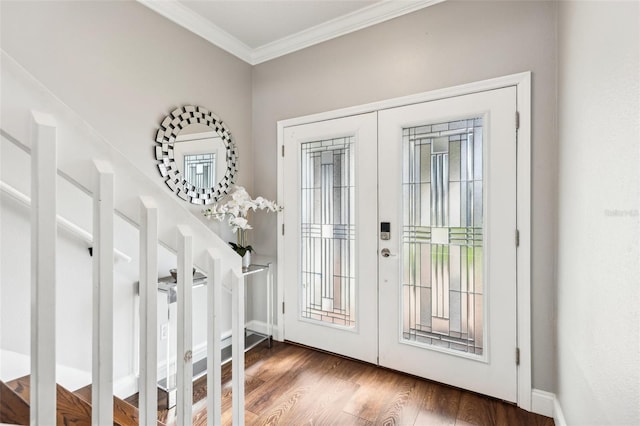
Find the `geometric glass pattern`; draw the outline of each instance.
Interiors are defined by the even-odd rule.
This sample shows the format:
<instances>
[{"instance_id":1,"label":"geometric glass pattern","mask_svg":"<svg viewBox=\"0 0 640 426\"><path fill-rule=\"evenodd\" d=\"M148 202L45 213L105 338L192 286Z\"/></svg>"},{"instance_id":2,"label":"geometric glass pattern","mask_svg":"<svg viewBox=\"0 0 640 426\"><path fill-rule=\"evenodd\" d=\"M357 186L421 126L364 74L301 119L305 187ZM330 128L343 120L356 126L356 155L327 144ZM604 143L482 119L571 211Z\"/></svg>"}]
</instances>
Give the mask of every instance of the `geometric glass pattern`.
<instances>
[{"instance_id":1,"label":"geometric glass pattern","mask_svg":"<svg viewBox=\"0 0 640 426\"><path fill-rule=\"evenodd\" d=\"M198 187L212 187L215 183L215 175L216 153L205 154L184 155L184 177L187 182Z\"/></svg>"},{"instance_id":2,"label":"geometric glass pattern","mask_svg":"<svg viewBox=\"0 0 640 426\"><path fill-rule=\"evenodd\" d=\"M483 118L470 118L454 121L403 129L403 171L402 184L403 198L402 254L403 340L478 355L483 352Z\"/></svg>"},{"instance_id":3,"label":"geometric glass pattern","mask_svg":"<svg viewBox=\"0 0 640 426\"><path fill-rule=\"evenodd\" d=\"M343 327L355 327L355 188L353 142L353 137L341 138L303 143L301 158L301 239L300 243L301 251L301 317Z\"/></svg>"}]
</instances>

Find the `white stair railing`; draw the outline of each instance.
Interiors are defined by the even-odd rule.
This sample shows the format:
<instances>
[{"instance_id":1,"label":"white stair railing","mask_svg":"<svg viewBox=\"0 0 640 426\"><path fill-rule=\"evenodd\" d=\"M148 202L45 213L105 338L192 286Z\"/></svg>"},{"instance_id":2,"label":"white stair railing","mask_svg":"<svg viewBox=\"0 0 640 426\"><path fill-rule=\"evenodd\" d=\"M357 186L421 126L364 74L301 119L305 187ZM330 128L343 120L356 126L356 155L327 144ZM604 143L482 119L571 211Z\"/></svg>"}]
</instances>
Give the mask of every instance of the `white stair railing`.
<instances>
[{"instance_id":1,"label":"white stair railing","mask_svg":"<svg viewBox=\"0 0 640 426\"><path fill-rule=\"evenodd\" d=\"M157 280L158 262L158 209L152 198L142 196L141 201L140 246L140 305L139 309L140 323L140 352L139 403L139 425L146 425L153 424L157 417L157 355L158 351L157 338L157 298L158 284Z\"/></svg>"},{"instance_id":2,"label":"white stair railing","mask_svg":"<svg viewBox=\"0 0 640 426\"><path fill-rule=\"evenodd\" d=\"M232 374L232 393L233 397L232 404L233 425L244 425L244 404L245 384L244 380L245 358L244 354L245 340L245 331L244 327L245 309L244 305L245 297L244 279L234 271L232 274Z\"/></svg>"},{"instance_id":3,"label":"white stair railing","mask_svg":"<svg viewBox=\"0 0 640 426\"><path fill-rule=\"evenodd\" d=\"M31 335L30 421L32 425L56 424L56 356L55 323L56 311L55 307L56 293L56 239L57 235L56 212L56 160L57 155L56 132L56 124L51 116L33 111L31 115L31 140L32 146L31 169L31 192L32 196L31 231Z\"/></svg>"},{"instance_id":4,"label":"white stair railing","mask_svg":"<svg viewBox=\"0 0 640 426\"><path fill-rule=\"evenodd\" d=\"M2 132L32 154L32 205L31 420L32 425L56 424L55 328L56 178L61 175L84 190L91 187L94 200L94 263L92 425L113 424L113 323L114 211L140 228L141 271L140 276L140 425L154 424L157 411L157 319L157 245L160 240L168 247L175 247L178 255L178 425L190 425L192 421L192 320L191 297L193 263L205 265L208 273L207 310L208 425L221 425L220 342L221 291L223 286L232 289L232 345L233 381L232 412L234 425L244 425L244 281L241 276L241 261L228 245L185 209L178 206L172 195L151 182L129 161L83 124L59 101L3 53L1 61L3 85L1 109ZM29 106L53 110L61 119L57 124L50 115L33 112ZM29 136L24 134L22 125L26 119L31 120ZM146 195L137 203L131 203L132 193ZM92 168L90 158L109 158L109 162L95 160ZM57 140L56 132L65 135ZM169 238L169 232L179 237ZM173 223L185 223L176 227Z\"/></svg>"},{"instance_id":5,"label":"white stair railing","mask_svg":"<svg viewBox=\"0 0 640 426\"><path fill-rule=\"evenodd\" d=\"M209 259L208 266L207 275L211 284L207 288L207 415L207 426L213 426L221 425L221 322L222 272L222 262L217 252L213 250L208 250L208 255Z\"/></svg>"},{"instance_id":6,"label":"white stair railing","mask_svg":"<svg viewBox=\"0 0 640 426\"><path fill-rule=\"evenodd\" d=\"M193 374L192 351L192 299L193 277L192 271L193 263L192 234L187 226L179 225L177 229L178 260L177 267L177 396L176 418L178 426L187 426L192 424L192 399L193 385L192 380Z\"/></svg>"},{"instance_id":7,"label":"white stair railing","mask_svg":"<svg viewBox=\"0 0 640 426\"><path fill-rule=\"evenodd\" d=\"M55 353L55 283L56 219L55 209L56 161L56 126L50 116L33 112L32 146L32 267L33 271L32 304L32 393L31 418L33 424L55 424L56 408ZM93 208L93 230L94 246L93 269L93 346L92 425L113 424L113 337L114 199L115 175L109 163L94 159ZM157 280L158 208L151 197L141 196L140 201L140 360L139 405L141 426L156 422L157 407ZM192 425L192 333L193 239L190 227L179 224L176 228L178 261L177 274L178 354L177 425ZM216 249L207 249L208 262L207 317L208 425L221 425L221 339L220 319L223 278L222 260ZM232 303L232 393L233 425L244 425L244 282L238 272L231 270Z\"/></svg>"},{"instance_id":8,"label":"white stair railing","mask_svg":"<svg viewBox=\"0 0 640 426\"><path fill-rule=\"evenodd\" d=\"M92 424L96 426L113 424L113 278L114 258L113 254L114 226L114 176L112 168L108 163L94 160L95 165L93 217L94 250L93 257L93 292L92 383Z\"/></svg>"}]
</instances>

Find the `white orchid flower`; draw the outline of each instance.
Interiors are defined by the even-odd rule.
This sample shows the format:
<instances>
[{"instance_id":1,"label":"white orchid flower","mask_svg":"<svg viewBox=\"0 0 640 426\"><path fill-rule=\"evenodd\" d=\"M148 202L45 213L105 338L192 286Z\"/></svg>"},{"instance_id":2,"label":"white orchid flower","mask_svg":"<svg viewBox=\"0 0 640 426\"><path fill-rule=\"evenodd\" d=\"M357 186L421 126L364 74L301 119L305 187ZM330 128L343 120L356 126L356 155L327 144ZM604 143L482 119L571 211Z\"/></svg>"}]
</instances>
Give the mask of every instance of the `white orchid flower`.
<instances>
[{"instance_id":1,"label":"white orchid flower","mask_svg":"<svg viewBox=\"0 0 640 426\"><path fill-rule=\"evenodd\" d=\"M214 204L211 208L206 209L202 211L203 215L208 218L214 218L222 222L226 216L230 216L228 222L234 233L239 229L245 230L252 229L247 220L246 217L249 210L267 210L273 212L281 211L282 207L278 206L274 201L267 200L260 196L253 200L243 186L235 186L226 198L226 202Z\"/></svg>"},{"instance_id":2,"label":"white orchid flower","mask_svg":"<svg viewBox=\"0 0 640 426\"><path fill-rule=\"evenodd\" d=\"M234 233L239 229L245 230L249 229L253 229L249 223L248 222L246 218L242 217L237 217L233 218L229 218L229 225L231 226Z\"/></svg>"},{"instance_id":3,"label":"white orchid flower","mask_svg":"<svg viewBox=\"0 0 640 426\"><path fill-rule=\"evenodd\" d=\"M241 204L248 201L252 201L250 196L247 192L244 187L238 186L237 186L233 192L231 194L231 198L239 204Z\"/></svg>"}]
</instances>

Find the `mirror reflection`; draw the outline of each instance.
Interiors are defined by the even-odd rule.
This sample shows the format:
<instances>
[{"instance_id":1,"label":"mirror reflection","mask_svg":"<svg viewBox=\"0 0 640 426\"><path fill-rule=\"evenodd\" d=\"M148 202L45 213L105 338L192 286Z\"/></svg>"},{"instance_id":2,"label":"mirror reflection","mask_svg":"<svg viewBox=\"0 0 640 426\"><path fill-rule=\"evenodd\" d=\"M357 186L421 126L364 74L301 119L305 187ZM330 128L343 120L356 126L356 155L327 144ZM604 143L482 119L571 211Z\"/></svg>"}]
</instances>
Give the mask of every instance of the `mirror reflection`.
<instances>
[{"instance_id":1,"label":"mirror reflection","mask_svg":"<svg viewBox=\"0 0 640 426\"><path fill-rule=\"evenodd\" d=\"M164 118L156 135L155 156L159 173L168 187L180 198L193 204L206 205L214 203L228 192L235 181L238 157L231 133L222 120L205 108L192 105L188 105L174 109L172 113Z\"/></svg>"},{"instance_id":2,"label":"mirror reflection","mask_svg":"<svg viewBox=\"0 0 640 426\"><path fill-rule=\"evenodd\" d=\"M186 182L198 188L212 188L223 179L226 169L226 148L220 136L205 125L197 123L189 125L180 131L173 145L174 157L177 167L181 171Z\"/></svg>"}]
</instances>

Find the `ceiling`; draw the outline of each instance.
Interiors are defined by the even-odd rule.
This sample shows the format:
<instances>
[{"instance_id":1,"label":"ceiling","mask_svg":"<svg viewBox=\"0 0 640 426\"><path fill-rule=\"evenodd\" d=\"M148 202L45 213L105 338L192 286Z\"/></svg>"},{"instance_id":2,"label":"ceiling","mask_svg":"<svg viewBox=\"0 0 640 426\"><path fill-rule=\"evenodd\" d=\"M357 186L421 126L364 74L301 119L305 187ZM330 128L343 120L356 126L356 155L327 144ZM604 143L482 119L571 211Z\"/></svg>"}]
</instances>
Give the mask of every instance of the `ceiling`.
<instances>
[{"instance_id":1,"label":"ceiling","mask_svg":"<svg viewBox=\"0 0 640 426\"><path fill-rule=\"evenodd\" d=\"M142 4L243 60L254 65L369 26L394 18L440 2L445 0L137 0Z\"/></svg>"}]
</instances>

